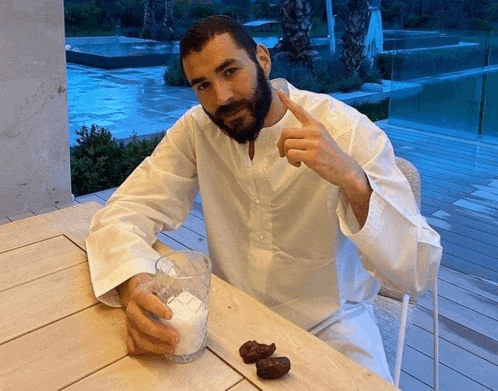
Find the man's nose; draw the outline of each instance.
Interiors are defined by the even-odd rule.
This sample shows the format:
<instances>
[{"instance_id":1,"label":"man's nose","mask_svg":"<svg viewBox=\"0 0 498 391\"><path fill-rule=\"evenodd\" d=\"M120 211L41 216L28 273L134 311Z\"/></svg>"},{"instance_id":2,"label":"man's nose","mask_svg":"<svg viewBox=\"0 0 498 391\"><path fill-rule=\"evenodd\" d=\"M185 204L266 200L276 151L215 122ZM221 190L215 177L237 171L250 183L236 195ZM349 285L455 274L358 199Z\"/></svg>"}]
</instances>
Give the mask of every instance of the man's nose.
<instances>
[{"instance_id":1,"label":"man's nose","mask_svg":"<svg viewBox=\"0 0 498 391\"><path fill-rule=\"evenodd\" d=\"M226 81L221 81L215 85L216 101L218 102L216 102L218 106L222 106L226 104L231 100L233 96L233 92L229 84L230 83L224 82Z\"/></svg>"}]
</instances>

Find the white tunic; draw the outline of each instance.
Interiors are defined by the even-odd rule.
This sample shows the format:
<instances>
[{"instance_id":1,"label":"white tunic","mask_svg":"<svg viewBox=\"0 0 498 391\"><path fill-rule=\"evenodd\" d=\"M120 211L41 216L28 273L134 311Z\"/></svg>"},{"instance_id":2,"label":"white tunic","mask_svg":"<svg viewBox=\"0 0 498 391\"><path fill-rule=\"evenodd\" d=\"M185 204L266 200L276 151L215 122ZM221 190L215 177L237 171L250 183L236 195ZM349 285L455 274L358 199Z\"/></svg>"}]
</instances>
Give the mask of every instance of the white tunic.
<instances>
[{"instance_id":1,"label":"white tunic","mask_svg":"<svg viewBox=\"0 0 498 391\"><path fill-rule=\"evenodd\" d=\"M201 193L210 255L231 284L243 290L285 317L304 328L308 329L340 312L349 304L373 299L381 284L419 296L432 284L441 258L439 236L420 215L407 181L396 165L392 147L386 135L364 115L330 96L298 90L281 79L271 82L290 91L290 98L303 107L326 127L341 148L353 157L363 168L373 189L367 220L361 231L352 210L341 191L303 164L298 169L280 157L277 145L282 128L302 126L290 111L274 126L263 128L255 143L255 154L252 162L248 153L248 144L240 145L221 132L198 105L184 114L167 133L152 155L139 166L110 198L106 206L94 216L86 243L94 292L101 301L113 306L121 306L115 287L140 272L154 273L154 262L159 256L151 247L159 231L178 229L188 216L198 189Z\"/></svg>"}]
</instances>

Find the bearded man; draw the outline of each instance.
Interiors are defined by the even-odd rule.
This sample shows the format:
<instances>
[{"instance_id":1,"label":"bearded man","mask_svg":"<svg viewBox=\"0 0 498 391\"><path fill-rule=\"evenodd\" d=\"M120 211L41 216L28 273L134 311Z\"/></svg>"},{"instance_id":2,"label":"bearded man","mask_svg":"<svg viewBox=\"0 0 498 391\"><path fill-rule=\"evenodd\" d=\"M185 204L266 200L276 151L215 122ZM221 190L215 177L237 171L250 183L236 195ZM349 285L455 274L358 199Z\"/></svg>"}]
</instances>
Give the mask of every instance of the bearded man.
<instances>
[{"instance_id":1,"label":"bearded man","mask_svg":"<svg viewBox=\"0 0 498 391\"><path fill-rule=\"evenodd\" d=\"M175 329L154 320L151 313L168 320L172 312L155 294L153 279L154 262L160 256L151 248L159 231L178 229L190 212L197 192L201 191L210 257L218 266L222 277L284 317L313 333L338 350L392 382L381 339L372 310L372 302L382 284L417 295L423 294L434 281L442 251L438 234L429 226L419 212L408 182L397 167L391 144L382 130L354 109L327 95L298 90L283 79L269 81L271 58L267 48L257 44L238 23L227 17L217 16L200 20L187 32L180 45L180 60L185 75L201 103L187 111L167 133L152 155L143 161L112 196L105 207L95 215L86 241L93 287L97 298L108 305L126 307L129 351L133 354L172 354L179 337Z\"/></svg>"}]
</instances>

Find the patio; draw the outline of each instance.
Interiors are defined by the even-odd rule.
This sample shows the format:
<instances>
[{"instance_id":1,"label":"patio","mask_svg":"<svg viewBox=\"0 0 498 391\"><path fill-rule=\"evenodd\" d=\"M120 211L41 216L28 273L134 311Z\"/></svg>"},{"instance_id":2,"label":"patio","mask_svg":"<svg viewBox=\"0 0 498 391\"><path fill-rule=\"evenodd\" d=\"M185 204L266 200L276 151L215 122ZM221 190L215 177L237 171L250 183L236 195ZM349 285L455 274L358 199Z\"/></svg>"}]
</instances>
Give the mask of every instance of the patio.
<instances>
[{"instance_id":1,"label":"patio","mask_svg":"<svg viewBox=\"0 0 498 391\"><path fill-rule=\"evenodd\" d=\"M438 278L439 288L440 366L440 391L463 391L498 390L498 244L498 145L474 142L392 126L383 120L377 124L384 129L392 141L396 154L413 162L420 171L422 179L422 213L441 235L444 253ZM400 386L404 391L424 391L432 389L432 296L430 291L418 300L414 316L414 324L407 335ZM159 233L159 240L175 249L194 249L207 252L207 243L200 195L183 227L176 231ZM108 189L103 191L75 198L76 203L96 201L103 205L115 189ZM4 219L0 224L37 214L48 212L46 209Z\"/></svg>"}]
</instances>

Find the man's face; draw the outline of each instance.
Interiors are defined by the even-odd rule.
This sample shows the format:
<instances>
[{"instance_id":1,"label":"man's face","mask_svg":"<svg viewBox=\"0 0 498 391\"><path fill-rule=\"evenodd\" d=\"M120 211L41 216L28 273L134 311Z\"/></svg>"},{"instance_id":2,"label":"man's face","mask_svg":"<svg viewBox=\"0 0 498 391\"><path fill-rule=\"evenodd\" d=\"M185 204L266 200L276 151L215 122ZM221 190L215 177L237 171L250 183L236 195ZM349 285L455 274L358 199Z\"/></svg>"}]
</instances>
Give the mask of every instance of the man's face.
<instances>
[{"instance_id":1,"label":"man's face","mask_svg":"<svg viewBox=\"0 0 498 391\"><path fill-rule=\"evenodd\" d=\"M229 136L240 143L256 140L270 108L272 99L271 88L259 63L253 62L244 49L239 49L228 34L223 34L214 37L201 52L188 54L183 60L185 73L193 88L201 105L213 122L217 125Z\"/></svg>"}]
</instances>

